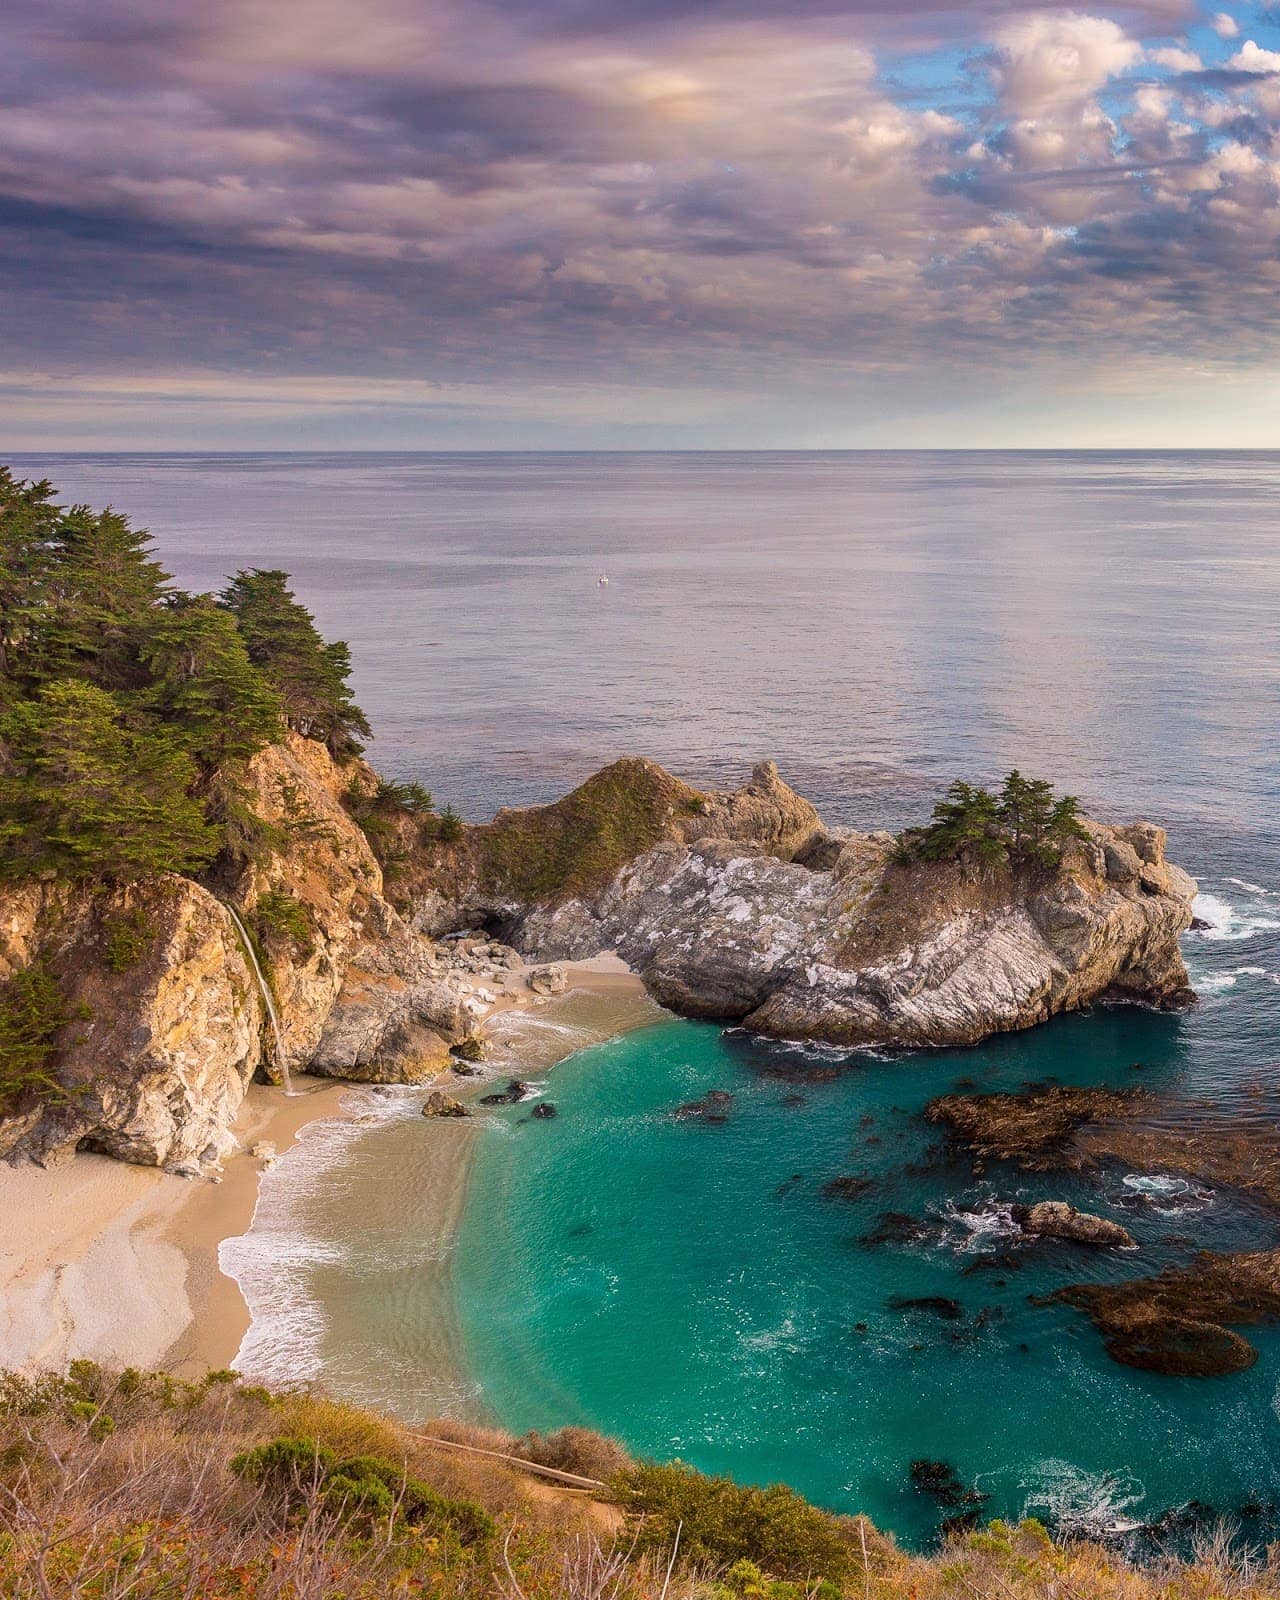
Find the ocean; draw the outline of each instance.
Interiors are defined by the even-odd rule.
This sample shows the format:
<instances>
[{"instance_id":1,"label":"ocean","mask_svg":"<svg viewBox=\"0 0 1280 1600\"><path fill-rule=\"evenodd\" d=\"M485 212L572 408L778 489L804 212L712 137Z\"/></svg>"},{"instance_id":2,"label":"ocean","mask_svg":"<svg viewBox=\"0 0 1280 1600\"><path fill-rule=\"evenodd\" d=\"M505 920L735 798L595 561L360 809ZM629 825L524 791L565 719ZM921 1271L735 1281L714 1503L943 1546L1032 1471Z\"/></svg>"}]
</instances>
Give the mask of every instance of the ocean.
<instances>
[{"instance_id":1,"label":"ocean","mask_svg":"<svg viewBox=\"0 0 1280 1600\"><path fill-rule=\"evenodd\" d=\"M912 1543L931 1539L940 1513L910 1486L911 1461L940 1458L989 1497L983 1514L1027 1515L1117 1536L1194 1500L1243 1517L1246 1535L1273 1536L1280 1489L1280 1330L1249 1330L1261 1358L1248 1373L1209 1381L1160 1378L1115 1365L1079 1312L1029 1303L1059 1283L1136 1275L1204 1248L1265 1248L1277 1243L1275 1215L1228 1193L1114 1171L1085 1180L973 1173L941 1152L921 1107L954 1084L1132 1083L1204 1103L1206 1113L1280 1128L1280 777L1275 756L1280 598L1280 453L877 453L17 457L20 472L51 477L65 498L114 504L154 531L161 558L184 585L212 589L239 566L284 566L325 632L351 643L357 694L378 734L369 755L388 776L419 779L469 818L551 798L618 754L648 754L696 783L738 783L765 756L834 823L896 827L920 819L952 776L991 781L1013 766L1050 780L1104 819L1152 818L1169 828L1169 857L1199 877L1209 930L1185 942L1201 1005L1183 1017L1101 1009L969 1051L879 1059L773 1046L711 1025L668 1020L576 1054L546 1079L560 1117L533 1123L517 1108L490 1118L477 1148L450 1277L468 1381L432 1405L480 1405L514 1429L586 1422L646 1452L761 1481L780 1479L840 1510L862 1509ZM438 1285L416 1297L412 1243L383 1205L376 1240L360 1231L361 1197L379 1183L378 1140L396 1139L398 1184L431 1155L409 1102L311 1159L316 1190L340 1167L342 1203L317 1206L306 1248L284 1263L318 1377L418 1416L429 1403L413 1370L414 1320L439 1315ZM1009 1243L1001 1205L1052 1194L1123 1219L1143 1248L1128 1259L1045 1246L1016 1271L969 1269ZM724 1126L672 1121L669 1110L711 1087L736 1096ZM927 1238L902 1246L864 1242L885 1210L927 1219ZM859 1200L831 1201L822 1185L845 1171L873 1180ZM893 1295L958 1301L959 1316L889 1308Z\"/></svg>"}]
</instances>

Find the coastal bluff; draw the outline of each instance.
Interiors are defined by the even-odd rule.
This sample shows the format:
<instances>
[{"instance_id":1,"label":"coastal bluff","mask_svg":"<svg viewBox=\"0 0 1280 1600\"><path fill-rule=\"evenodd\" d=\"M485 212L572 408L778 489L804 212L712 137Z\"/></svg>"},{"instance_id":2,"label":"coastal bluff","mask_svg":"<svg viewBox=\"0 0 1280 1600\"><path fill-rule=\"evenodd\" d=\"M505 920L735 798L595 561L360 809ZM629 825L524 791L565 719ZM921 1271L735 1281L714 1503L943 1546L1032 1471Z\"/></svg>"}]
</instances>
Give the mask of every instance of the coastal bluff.
<instances>
[{"instance_id":1,"label":"coastal bluff","mask_svg":"<svg viewBox=\"0 0 1280 1600\"><path fill-rule=\"evenodd\" d=\"M302 1071L365 1082L430 1082L450 1063L450 1050L481 1031L487 976L496 969L618 952L658 1002L685 1016L726 1019L771 1036L839 1045L936 1046L967 1044L1108 997L1170 1007L1192 998L1177 941L1190 922L1194 881L1166 861L1161 828L1087 823L1051 867L908 860L889 833L830 829L766 762L735 792L700 791L646 760L619 760L558 802L444 830L439 818L379 801L387 788L361 759L336 760L323 744L292 731L248 762L246 799L273 841L227 881L165 872L117 886L36 878L0 886L0 983L22 974L55 984L54 1047L42 1079L0 1112L0 1156L51 1163L82 1148L186 1173L213 1171L234 1142L230 1129L250 1080Z\"/></svg>"},{"instance_id":2,"label":"coastal bluff","mask_svg":"<svg viewBox=\"0 0 1280 1600\"><path fill-rule=\"evenodd\" d=\"M826 828L811 805L787 786L771 761L758 766L746 786L732 793L699 792L650 762L627 759L607 768L553 806L503 812L453 846L430 845L415 852L412 888L414 926L436 931L482 923L534 960L578 959L612 948L637 971L656 1000L684 1016L730 1019L769 1036L850 1046L926 1047L968 1045L1107 998L1175 1008L1193 999L1178 940L1191 924L1195 881L1165 859L1165 832L1147 821L1118 827L1086 820L1055 861L978 867L955 860L908 860L891 834Z\"/></svg>"}]
</instances>

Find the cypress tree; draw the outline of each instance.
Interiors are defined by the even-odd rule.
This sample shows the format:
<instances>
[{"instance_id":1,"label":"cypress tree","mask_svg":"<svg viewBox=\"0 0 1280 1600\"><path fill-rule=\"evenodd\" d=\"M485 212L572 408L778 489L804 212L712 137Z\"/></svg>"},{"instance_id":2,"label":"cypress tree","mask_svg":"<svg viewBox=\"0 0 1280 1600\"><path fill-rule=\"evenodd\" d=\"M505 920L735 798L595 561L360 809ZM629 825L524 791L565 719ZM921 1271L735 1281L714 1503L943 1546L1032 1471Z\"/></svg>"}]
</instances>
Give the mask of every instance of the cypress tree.
<instances>
[{"instance_id":1,"label":"cypress tree","mask_svg":"<svg viewBox=\"0 0 1280 1600\"><path fill-rule=\"evenodd\" d=\"M348 681L351 669L350 654L345 642L324 643L310 612L298 602L288 586L287 574L278 570L254 569L239 571L220 597L221 604L233 613L247 647L250 661L260 669L279 695L288 725L305 736L322 741L338 759L359 753L363 746L358 740L370 736L369 725L353 699Z\"/></svg>"}]
</instances>

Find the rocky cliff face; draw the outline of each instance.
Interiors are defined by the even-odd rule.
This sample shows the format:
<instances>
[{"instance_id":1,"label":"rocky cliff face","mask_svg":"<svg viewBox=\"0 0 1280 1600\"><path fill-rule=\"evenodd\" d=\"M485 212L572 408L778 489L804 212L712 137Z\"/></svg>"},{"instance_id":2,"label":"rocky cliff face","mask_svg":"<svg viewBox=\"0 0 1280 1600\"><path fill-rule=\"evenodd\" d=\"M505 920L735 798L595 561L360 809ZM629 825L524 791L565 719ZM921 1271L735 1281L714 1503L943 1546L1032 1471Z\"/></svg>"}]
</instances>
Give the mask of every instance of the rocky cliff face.
<instances>
[{"instance_id":1,"label":"rocky cliff face","mask_svg":"<svg viewBox=\"0 0 1280 1600\"><path fill-rule=\"evenodd\" d=\"M338 768L321 745L295 737L256 756L249 771L250 804L272 829L273 847L228 890L225 903L192 880L170 875L114 890L38 883L0 889L0 982L37 962L55 978L68 1020L56 1036L55 1088L25 1093L0 1106L0 1156L50 1162L87 1147L135 1162L189 1172L214 1166L231 1143L232 1123L255 1070L278 1081L280 1065L259 986L228 905L235 908L257 945L276 1006L289 1068L366 1081L420 1081L447 1061L448 1044L474 1027L467 984L457 972L458 958L410 929L383 897L382 873L364 835L340 802L349 782L375 783L367 767Z\"/></svg>"},{"instance_id":2,"label":"rocky cliff face","mask_svg":"<svg viewBox=\"0 0 1280 1600\"><path fill-rule=\"evenodd\" d=\"M261 1004L237 933L225 907L196 883L168 876L142 886L105 893L32 884L0 893L0 981L39 958L57 979L71 1017L61 1030L56 1072L62 1093L32 1097L0 1118L0 1155L22 1155L48 1163L86 1146L129 1161L188 1169L216 1162L227 1146L229 1128L260 1058Z\"/></svg>"},{"instance_id":3,"label":"rocky cliff face","mask_svg":"<svg viewBox=\"0 0 1280 1600\"><path fill-rule=\"evenodd\" d=\"M738 795L679 797L655 832L608 879L581 887L563 880L499 904L515 945L537 959L573 959L612 948L637 969L657 1000L682 1014L737 1019L765 1034L845 1045L939 1046L969 1044L995 1032L1024 1028L1107 995L1170 1006L1191 998L1177 940L1190 923L1194 881L1164 859L1164 831L1144 822L1125 829L1091 823L1090 837L1069 847L1059 869L968 871L953 863L899 863L889 834L826 833L809 805L786 788L770 763ZM541 812L520 813L526 846L536 852ZM454 886L460 905L478 885ZM650 772L650 790L663 789Z\"/></svg>"}]
</instances>

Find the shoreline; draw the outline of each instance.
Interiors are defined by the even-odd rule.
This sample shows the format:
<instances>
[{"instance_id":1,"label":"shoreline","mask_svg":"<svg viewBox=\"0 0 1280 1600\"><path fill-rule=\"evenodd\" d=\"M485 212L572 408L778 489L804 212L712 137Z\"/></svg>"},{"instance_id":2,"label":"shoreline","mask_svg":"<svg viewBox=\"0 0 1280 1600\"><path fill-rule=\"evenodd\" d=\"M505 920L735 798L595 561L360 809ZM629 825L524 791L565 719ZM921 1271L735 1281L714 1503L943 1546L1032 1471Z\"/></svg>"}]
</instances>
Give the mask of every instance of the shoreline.
<instances>
[{"instance_id":1,"label":"shoreline","mask_svg":"<svg viewBox=\"0 0 1280 1600\"><path fill-rule=\"evenodd\" d=\"M0 1368L61 1367L74 1358L88 1358L109 1366L160 1367L186 1376L232 1365L245 1343L254 1318L240 1286L219 1262L223 1243L252 1235L264 1178L279 1168L318 1125L347 1122L361 1113L360 1097L377 1093L377 1086L298 1075L292 1097L271 1086L251 1083L233 1129L240 1147L226 1159L221 1182L196 1182L86 1151L54 1169L0 1167L0 1201L9 1223L0 1242ZM545 1070L578 1049L643 1023L647 1013L658 1014L638 978L614 957L564 964L571 986L552 1000L532 994L520 973L483 1018L497 1044L481 1078L464 1079L447 1072L417 1093L442 1084L462 1099L495 1076ZM437 1121L442 1159L433 1186L442 1252L447 1254L460 1216L470 1167L473 1124ZM585 1010L595 1024L571 1037L553 1027L539 1037L538 1022L568 1010ZM277 1161L270 1166L248 1152L263 1141L276 1145Z\"/></svg>"}]
</instances>

